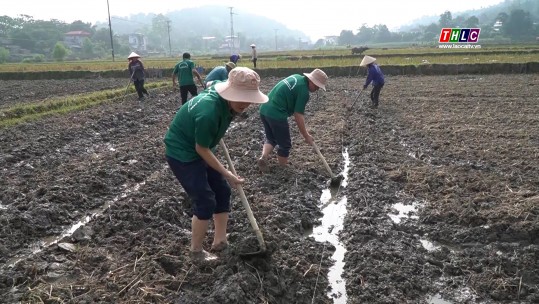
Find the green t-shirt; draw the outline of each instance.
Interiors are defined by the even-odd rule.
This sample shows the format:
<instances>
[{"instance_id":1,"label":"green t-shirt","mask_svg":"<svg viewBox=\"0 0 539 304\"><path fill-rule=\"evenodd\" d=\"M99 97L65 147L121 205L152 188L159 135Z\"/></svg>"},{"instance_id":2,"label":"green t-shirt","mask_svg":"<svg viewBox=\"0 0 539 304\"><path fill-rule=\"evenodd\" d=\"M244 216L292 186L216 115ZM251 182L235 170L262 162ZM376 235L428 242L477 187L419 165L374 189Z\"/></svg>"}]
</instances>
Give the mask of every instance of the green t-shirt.
<instances>
[{"instance_id":1,"label":"green t-shirt","mask_svg":"<svg viewBox=\"0 0 539 304\"><path fill-rule=\"evenodd\" d=\"M213 150L225 133L229 126L233 118L232 111L229 107L227 101L219 96L213 87L196 96L182 106L175 116L164 138L166 150L166 155L183 162L187 162L202 159L196 151L196 144Z\"/></svg>"},{"instance_id":2,"label":"green t-shirt","mask_svg":"<svg viewBox=\"0 0 539 304\"><path fill-rule=\"evenodd\" d=\"M259 113L265 116L278 120L286 120L295 113L299 113L304 114L305 108L309 98L308 80L306 76L295 74L282 80L275 85L268 95L269 101L263 104L259 107Z\"/></svg>"},{"instance_id":3,"label":"green t-shirt","mask_svg":"<svg viewBox=\"0 0 539 304\"><path fill-rule=\"evenodd\" d=\"M195 63L192 61L188 59L184 59L184 60L176 64L173 70L173 74L176 74L178 79L179 86L190 85L196 84L195 83L193 77L193 72L191 71L195 68Z\"/></svg>"}]
</instances>

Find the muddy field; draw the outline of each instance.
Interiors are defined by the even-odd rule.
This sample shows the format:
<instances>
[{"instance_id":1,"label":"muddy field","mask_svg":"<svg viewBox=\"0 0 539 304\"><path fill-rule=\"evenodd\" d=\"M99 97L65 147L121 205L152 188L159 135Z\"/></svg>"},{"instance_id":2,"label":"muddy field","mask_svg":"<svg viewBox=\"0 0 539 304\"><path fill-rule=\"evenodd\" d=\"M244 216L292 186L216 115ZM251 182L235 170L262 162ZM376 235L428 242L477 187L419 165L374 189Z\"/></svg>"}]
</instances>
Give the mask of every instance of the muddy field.
<instances>
[{"instance_id":1,"label":"muddy field","mask_svg":"<svg viewBox=\"0 0 539 304\"><path fill-rule=\"evenodd\" d=\"M378 109L370 109L361 95L351 109L363 79L355 78L331 78L327 91L312 95L306 114L307 126L334 172L346 174L344 183L329 200L320 199L327 190L328 174L312 148L305 144L292 121L293 145L290 168L279 168L273 160L270 174L260 174L255 161L261 152L263 133L255 106L237 120L225 138L238 173L247 179L244 189L267 244L269 255L245 258L240 254L258 249L257 240L236 192L229 227L230 246L216 261L193 266L187 257L190 238L190 204L166 164L162 139L178 105L180 95L168 88L153 92L154 97L140 104L132 94L123 102L109 103L79 112L47 118L0 131L0 303L448 303L539 303L539 75L461 75L420 77L388 76ZM48 97L124 87L126 79L92 80L67 81L2 81L1 107ZM313 233L339 205L346 211L323 230L338 231L338 246L328 241L316 241ZM263 79L263 92L268 92L278 78ZM333 256L341 245L344 250L342 263L336 263ZM343 271L336 279L330 273Z\"/></svg>"}]
</instances>

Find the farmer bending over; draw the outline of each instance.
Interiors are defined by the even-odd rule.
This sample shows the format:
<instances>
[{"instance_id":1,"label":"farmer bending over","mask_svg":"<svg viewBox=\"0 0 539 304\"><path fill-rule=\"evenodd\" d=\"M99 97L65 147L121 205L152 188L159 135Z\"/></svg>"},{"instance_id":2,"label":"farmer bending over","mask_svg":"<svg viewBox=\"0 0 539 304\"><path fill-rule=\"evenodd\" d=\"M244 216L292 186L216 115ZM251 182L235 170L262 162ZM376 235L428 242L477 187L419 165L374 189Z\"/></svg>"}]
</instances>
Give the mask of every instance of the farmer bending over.
<instances>
[{"instance_id":1,"label":"farmer bending over","mask_svg":"<svg viewBox=\"0 0 539 304\"><path fill-rule=\"evenodd\" d=\"M202 244L208 230L209 220L213 217L215 231L211 251L222 251L228 245L226 236L227 224L230 207L231 186L235 188L239 184L243 183L244 179L227 170L216 157L213 152L216 146L224 135L235 115L244 112L252 103L259 104L267 102L269 98L259 90L260 78L258 74L249 68L242 67L231 70L228 81L218 83L203 92L189 101L178 110L164 138L166 149L166 159L172 171L188 195L192 203L192 235L190 253L191 257L195 262L211 258L210 254L203 250Z\"/></svg>"},{"instance_id":2,"label":"farmer bending over","mask_svg":"<svg viewBox=\"0 0 539 304\"><path fill-rule=\"evenodd\" d=\"M228 62L223 66L219 66L212 69L210 73L209 72L204 81L204 82L206 86L212 82L217 80L222 81L224 81L228 79L229 72L237 66L232 62Z\"/></svg>"},{"instance_id":3,"label":"farmer bending over","mask_svg":"<svg viewBox=\"0 0 539 304\"><path fill-rule=\"evenodd\" d=\"M315 69L311 73L297 74L292 75L282 80L275 85L268 95L269 102L260 106L259 112L265 131L265 142L263 146L262 155L258 160L258 166L263 173L267 173L269 170L267 161L275 146L278 146L277 151L278 161L280 165L287 165L290 151L292 146L288 121L288 117L293 115L299 130L301 134L309 145L313 144L314 140L307 130L305 124L304 113L306 105L309 100L310 92L315 92L321 87L324 91L328 77L321 69Z\"/></svg>"}]
</instances>

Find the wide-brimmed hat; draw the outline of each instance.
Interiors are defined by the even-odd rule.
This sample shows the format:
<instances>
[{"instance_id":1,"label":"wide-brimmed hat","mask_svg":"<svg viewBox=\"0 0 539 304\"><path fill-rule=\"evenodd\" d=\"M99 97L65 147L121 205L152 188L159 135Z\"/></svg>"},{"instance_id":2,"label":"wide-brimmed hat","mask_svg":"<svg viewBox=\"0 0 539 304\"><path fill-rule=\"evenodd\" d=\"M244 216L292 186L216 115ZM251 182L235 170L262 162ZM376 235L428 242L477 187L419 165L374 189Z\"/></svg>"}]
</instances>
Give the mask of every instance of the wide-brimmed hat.
<instances>
[{"instance_id":1,"label":"wide-brimmed hat","mask_svg":"<svg viewBox=\"0 0 539 304\"><path fill-rule=\"evenodd\" d=\"M237 65L232 62L229 62L224 65L227 66L231 69L234 69L236 66Z\"/></svg>"},{"instance_id":2,"label":"wide-brimmed hat","mask_svg":"<svg viewBox=\"0 0 539 304\"><path fill-rule=\"evenodd\" d=\"M365 66L372 63L376 61L376 58L366 55L362 60L360 64L360 66Z\"/></svg>"},{"instance_id":3,"label":"wide-brimmed hat","mask_svg":"<svg viewBox=\"0 0 539 304\"><path fill-rule=\"evenodd\" d=\"M328 77L325 72L319 69L315 69L310 73L302 73L306 76L318 87L323 89L325 92L325 86L327 83Z\"/></svg>"},{"instance_id":4,"label":"wide-brimmed hat","mask_svg":"<svg viewBox=\"0 0 539 304\"><path fill-rule=\"evenodd\" d=\"M256 45L255 44L251 44L250 47L256 47Z\"/></svg>"},{"instance_id":5,"label":"wide-brimmed hat","mask_svg":"<svg viewBox=\"0 0 539 304\"><path fill-rule=\"evenodd\" d=\"M218 83L214 87L217 92L223 98L230 101L254 103L260 104L268 102L268 96L264 94L259 90L260 80L260 76L254 71L246 67L237 67L230 71L227 81Z\"/></svg>"},{"instance_id":6,"label":"wide-brimmed hat","mask_svg":"<svg viewBox=\"0 0 539 304\"><path fill-rule=\"evenodd\" d=\"M135 52L131 52L131 54L127 57L128 59L135 58L139 58L142 56L140 56L136 53Z\"/></svg>"}]
</instances>

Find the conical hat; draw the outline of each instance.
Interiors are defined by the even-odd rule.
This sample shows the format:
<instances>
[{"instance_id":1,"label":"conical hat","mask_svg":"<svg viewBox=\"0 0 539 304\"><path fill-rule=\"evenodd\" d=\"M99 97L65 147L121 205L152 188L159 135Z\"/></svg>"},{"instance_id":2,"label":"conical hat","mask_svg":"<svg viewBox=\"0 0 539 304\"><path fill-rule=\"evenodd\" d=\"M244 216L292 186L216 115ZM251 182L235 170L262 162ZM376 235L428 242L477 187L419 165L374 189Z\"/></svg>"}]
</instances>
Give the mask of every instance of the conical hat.
<instances>
[{"instance_id":1,"label":"conical hat","mask_svg":"<svg viewBox=\"0 0 539 304\"><path fill-rule=\"evenodd\" d=\"M128 59L135 58L140 58L140 56L134 52L132 52L128 57Z\"/></svg>"},{"instance_id":2,"label":"conical hat","mask_svg":"<svg viewBox=\"0 0 539 304\"><path fill-rule=\"evenodd\" d=\"M362 60L360 64L360 66L367 66L367 65L372 63L376 61L376 58L366 55Z\"/></svg>"}]
</instances>

